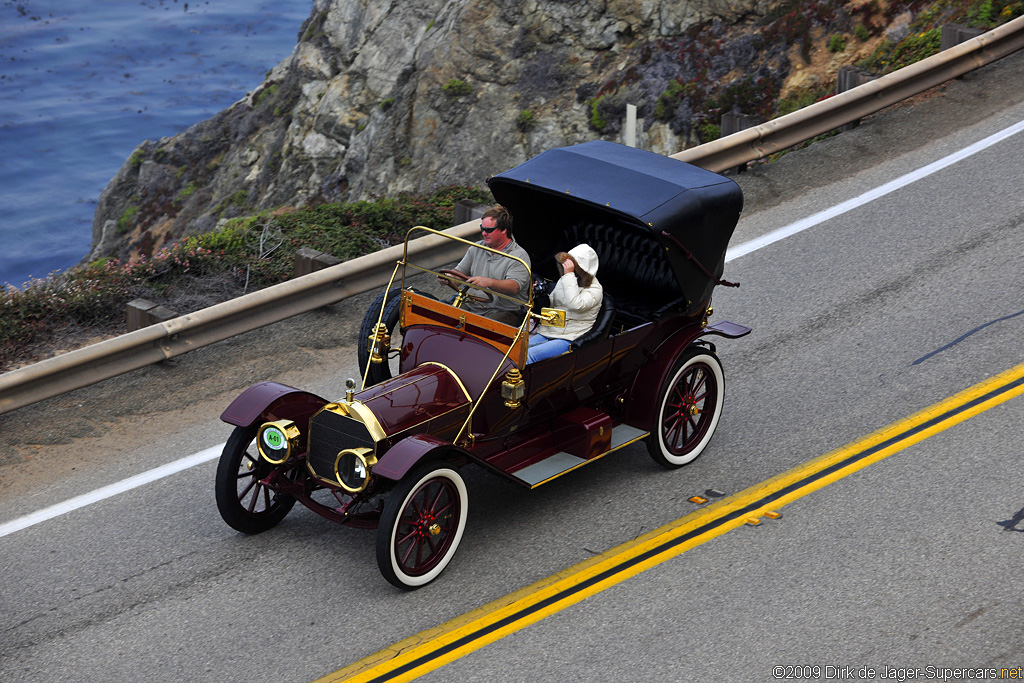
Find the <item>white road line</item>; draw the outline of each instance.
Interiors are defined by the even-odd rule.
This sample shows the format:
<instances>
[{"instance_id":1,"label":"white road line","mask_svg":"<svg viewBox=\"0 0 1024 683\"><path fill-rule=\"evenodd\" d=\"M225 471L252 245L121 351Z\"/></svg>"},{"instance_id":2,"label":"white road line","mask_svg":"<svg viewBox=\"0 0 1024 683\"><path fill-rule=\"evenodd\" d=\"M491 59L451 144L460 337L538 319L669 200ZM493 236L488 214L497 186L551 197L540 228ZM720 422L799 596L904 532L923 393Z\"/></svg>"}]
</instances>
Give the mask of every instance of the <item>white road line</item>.
<instances>
[{"instance_id":1,"label":"white road line","mask_svg":"<svg viewBox=\"0 0 1024 683\"><path fill-rule=\"evenodd\" d=\"M166 477L192 467L218 458L225 444L220 444L179 460L175 461L55 505L24 516L7 523L0 525L0 538L7 535L102 500Z\"/></svg>"},{"instance_id":2,"label":"white road line","mask_svg":"<svg viewBox=\"0 0 1024 683\"><path fill-rule=\"evenodd\" d=\"M733 260L815 226L823 222L859 207L967 158L1011 136L1024 130L1024 120L946 157L845 202L750 241L727 250L726 262ZM217 458L225 445L221 444L203 451L53 506L49 507L0 525L0 538L5 536L80 508Z\"/></svg>"},{"instance_id":3,"label":"white road line","mask_svg":"<svg viewBox=\"0 0 1024 683\"><path fill-rule=\"evenodd\" d=\"M847 201L767 234L727 250L725 261L730 261L808 229L884 196L910 184L933 174L990 147L1011 136L1024 130L1024 120L948 156Z\"/></svg>"}]
</instances>

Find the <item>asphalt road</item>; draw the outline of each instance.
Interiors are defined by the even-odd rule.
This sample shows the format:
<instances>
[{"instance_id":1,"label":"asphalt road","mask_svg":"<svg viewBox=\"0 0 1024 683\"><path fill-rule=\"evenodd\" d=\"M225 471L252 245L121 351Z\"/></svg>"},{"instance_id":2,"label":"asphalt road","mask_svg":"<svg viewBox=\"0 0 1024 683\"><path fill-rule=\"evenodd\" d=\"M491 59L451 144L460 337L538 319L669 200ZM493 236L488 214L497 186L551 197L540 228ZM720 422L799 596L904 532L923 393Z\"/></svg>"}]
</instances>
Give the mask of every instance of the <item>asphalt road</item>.
<instances>
[{"instance_id":1,"label":"asphalt road","mask_svg":"<svg viewBox=\"0 0 1024 683\"><path fill-rule=\"evenodd\" d=\"M661 470L638 445L530 492L479 472L469 472L470 514L464 545L439 581L413 594L394 590L376 572L373 532L338 527L299 507L278 527L258 537L240 537L220 520L213 501L213 461L0 538L0 680L312 680L693 512L690 496L714 489L730 495L862 437L1024 361L1020 340L1024 332L1024 132L964 160L831 220L730 262L725 276L743 286L716 292L715 317L751 325L754 334L718 344L726 375L726 410L710 448L696 463L675 472ZM1017 576L1024 535L1024 474L1019 466L1024 399L1017 397L785 506L782 519L729 532L426 675L423 681L558 681L773 680L773 667L810 665L860 668L1013 667L1024 665L1024 628ZM366 299L337 306L0 418L5 447L0 468L0 524L222 442L229 432L215 417L240 387L268 377L334 397L354 370L353 334ZM1024 95L1012 91L1024 71L1021 56L952 84L924 103L874 117L857 128L743 177L748 205L733 244L739 244L848 200L1024 120Z\"/></svg>"}]
</instances>

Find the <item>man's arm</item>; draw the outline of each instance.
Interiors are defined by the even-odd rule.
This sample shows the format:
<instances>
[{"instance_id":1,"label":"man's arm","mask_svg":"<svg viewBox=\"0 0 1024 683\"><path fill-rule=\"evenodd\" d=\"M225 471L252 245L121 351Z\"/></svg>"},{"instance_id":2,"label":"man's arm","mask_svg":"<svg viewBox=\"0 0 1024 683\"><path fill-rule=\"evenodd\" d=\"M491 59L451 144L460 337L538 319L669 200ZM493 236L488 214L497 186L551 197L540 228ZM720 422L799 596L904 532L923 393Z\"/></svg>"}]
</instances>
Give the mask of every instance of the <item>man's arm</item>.
<instances>
[{"instance_id":1,"label":"man's arm","mask_svg":"<svg viewBox=\"0 0 1024 683\"><path fill-rule=\"evenodd\" d=\"M530 282L529 277L529 272L523 264L508 259L509 263L504 273L505 277L500 279L481 276L470 277L469 282L509 296L521 295L528 298ZM529 258L523 251L523 256L527 259Z\"/></svg>"},{"instance_id":2,"label":"man's arm","mask_svg":"<svg viewBox=\"0 0 1024 683\"><path fill-rule=\"evenodd\" d=\"M509 279L499 280L482 276L473 276L468 279L469 283L511 296L518 294L520 290L520 283L513 279Z\"/></svg>"}]
</instances>

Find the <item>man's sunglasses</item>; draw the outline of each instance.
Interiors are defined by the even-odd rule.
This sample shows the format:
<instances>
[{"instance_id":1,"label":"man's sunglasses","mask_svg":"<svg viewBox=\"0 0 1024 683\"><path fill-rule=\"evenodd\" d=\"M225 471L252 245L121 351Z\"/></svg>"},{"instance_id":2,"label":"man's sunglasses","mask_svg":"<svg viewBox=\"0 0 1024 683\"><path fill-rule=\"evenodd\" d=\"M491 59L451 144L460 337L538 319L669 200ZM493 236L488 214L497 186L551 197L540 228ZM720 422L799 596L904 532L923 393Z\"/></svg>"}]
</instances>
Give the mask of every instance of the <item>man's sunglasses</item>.
<instances>
[{"instance_id":1,"label":"man's sunglasses","mask_svg":"<svg viewBox=\"0 0 1024 683\"><path fill-rule=\"evenodd\" d=\"M482 227L481 225L481 231L488 234L498 229L495 225L495 227L486 228L488 227Z\"/></svg>"}]
</instances>

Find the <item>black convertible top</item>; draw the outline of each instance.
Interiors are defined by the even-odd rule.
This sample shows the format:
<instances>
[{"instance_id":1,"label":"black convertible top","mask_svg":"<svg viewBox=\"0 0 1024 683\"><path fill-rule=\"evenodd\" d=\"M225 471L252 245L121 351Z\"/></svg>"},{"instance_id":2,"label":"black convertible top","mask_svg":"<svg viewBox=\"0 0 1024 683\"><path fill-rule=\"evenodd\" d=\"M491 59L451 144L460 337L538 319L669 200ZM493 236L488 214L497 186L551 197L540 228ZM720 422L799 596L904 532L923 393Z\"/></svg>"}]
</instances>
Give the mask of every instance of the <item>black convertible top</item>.
<instances>
[{"instance_id":1,"label":"black convertible top","mask_svg":"<svg viewBox=\"0 0 1024 683\"><path fill-rule=\"evenodd\" d=\"M742 211L743 195L736 182L717 174L661 155L602 140L547 151L487 181L496 200L513 212L515 239L533 256L535 272L551 271L547 257L586 241L597 250L601 262L599 278L608 289L610 279L617 280L627 299L651 298L651 308L672 303L692 314L705 304L723 273L726 248ZM643 268L650 277L631 283L629 274Z\"/></svg>"}]
</instances>

